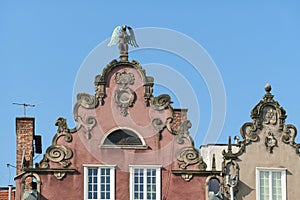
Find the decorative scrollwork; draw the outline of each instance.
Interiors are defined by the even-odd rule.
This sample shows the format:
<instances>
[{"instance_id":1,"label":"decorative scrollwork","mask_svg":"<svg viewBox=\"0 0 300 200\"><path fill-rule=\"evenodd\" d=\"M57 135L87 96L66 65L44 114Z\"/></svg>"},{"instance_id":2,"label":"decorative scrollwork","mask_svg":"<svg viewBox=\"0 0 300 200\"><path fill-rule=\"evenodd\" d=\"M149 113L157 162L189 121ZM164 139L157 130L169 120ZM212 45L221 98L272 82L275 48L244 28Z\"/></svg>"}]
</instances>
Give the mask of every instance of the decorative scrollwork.
<instances>
[{"instance_id":1,"label":"decorative scrollwork","mask_svg":"<svg viewBox=\"0 0 300 200\"><path fill-rule=\"evenodd\" d=\"M85 120L87 121L83 121L81 117L78 117L77 120L77 127L76 127L79 131L80 127L84 127L84 128L86 131L86 137L87 139L91 139L91 131L96 124L96 119L94 117L90 116Z\"/></svg>"},{"instance_id":2,"label":"decorative scrollwork","mask_svg":"<svg viewBox=\"0 0 300 200\"><path fill-rule=\"evenodd\" d=\"M165 109L169 107L171 102L170 100L170 96L166 94L162 94L157 97L153 97L151 100L151 107L155 110L160 111Z\"/></svg>"},{"instance_id":3,"label":"decorative scrollwork","mask_svg":"<svg viewBox=\"0 0 300 200\"><path fill-rule=\"evenodd\" d=\"M137 61L133 60L131 62L125 61L118 61L114 58L103 70L102 75L97 75L94 82L95 84L95 96L98 101L99 101L100 105L104 105L104 100L106 96L106 87L109 75L112 71L114 69L121 66L125 66L131 68L133 68L138 71L141 75L143 80L144 86L144 93L145 103L148 107L150 103L150 100L152 97L154 81L153 77L149 76L146 76L146 72L141 65Z\"/></svg>"},{"instance_id":4,"label":"decorative scrollwork","mask_svg":"<svg viewBox=\"0 0 300 200\"><path fill-rule=\"evenodd\" d=\"M46 153L45 156L47 159L48 160L53 162L60 163L64 168L70 165L71 163L67 160L71 158L73 154L71 149L63 145L53 145L48 148Z\"/></svg>"},{"instance_id":5,"label":"decorative scrollwork","mask_svg":"<svg viewBox=\"0 0 300 200\"><path fill-rule=\"evenodd\" d=\"M241 128L240 133L243 138L246 142L248 145L248 143L258 141L259 137L257 133L257 127L255 123L252 123L248 122L244 124Z\"/></svg>"},{"instance_id":6,"label":"decorative scrollwork","mask_svg":"<svg viewBox=\"0 0 300 200\"><path fill-rule=\"evenodd\" d=\"M53 139L52 144L52 145L48 147L44 156L39 165L40 168L49 168L49 162L59 163L64 168L68 167L68 166L72 163L68 160L72 158L73 154L72 150L68 147L64 145L57 144L58 140L60 137L64 137L64 140L69 143L72 141L72 135L70 135L76 131L76 129L72 129L70 130L67 125L66 120L65 118L60 117L56 120L55 125L59 127L58 128L57 132Z\"/></svg>"},{"instance_id":7,"label":"decorative scrollwork","mask_svg":"<svg viewBox=\"0 0 300 200\"><path fill-rule=\"evenodd\" d=\"M82 127L86 130L87 134L86 135L87 139L90 139L91 137L91 131L96 124L96 120L95 118L91 116L87 117L86 121L85 121L78 115L78 111L79 107L82 107L88 109L93 109L97 107L98 106L98 102L95 96L90 95L86 93L79 93L77 96L77 101L74 107L73 112L74 118L77 123L76 130L78 130Z\"/></svg>"},{"instance_id":8,"label":"decorative scrollwork","mask_svg":"<svg viewBox=\"0 0 300 200\"><path fill-rule=\"evenodd\" d=\"M287 144L289 144L293 146L295 143L295 139L297 135L297 131L296 127L290 124L286 125L285 125L283 130L282 141Z\"/></svg>"},{"instance_id":9,"label":"decorative scrollwork","mask_svg":"<svg viewBox=\"0 0 300 200\"><path fill-rule=\"evenodd\" d=\"M90 95L86 93L78 93L77 96L77 102L78 106L81 106L87 109L93 109L97 107L98 106L98 102L95 97L95 96Z\"/></svg>"},{"instance_id":10,"label":"decorative scrollwork","mask_svg":"<svg viewBox=\"0 0 300 200\"><path fill-rule=\"evenodd\" d=\"M290 145L296 149L296 153L300 155L299 150L300 144L295 144L295 138L297 134L297 130L294 126L289 124L287 125L285 124L285 120L287 116L284 108L282 108L278 102L274 100L274 95L271 94L271 86L272 85L268 84L264 87L266 92L261 101L252 109L251 114L252 122L245 123L240 129L240 133L244 140L236 144L240 147L237 153L233 153L229 147L227 153L224 149L223 154L225 159L235 159L239 156L245 152L246 146L252 142L260 141L260 139L264 139L265 144L268 152L272 153L273 150L277 145L280 140L284 143Z\"/></svg>"},{"instance_id":11,"label":"decorative scrollwork","mask_svg":"<svg viewBox=\"0 0 300 200\"><path fill-rule=\"evenodd\" d=\"M135 81L134 75L132 73L128 73L125 71L121 73L119 72L118 71L115 75L115 80L117 84L121 85L122 88L127 88L129 84L130 85L133 85L134 83L134 79Z\"/></svg>"},{"instance_id":12,"label":"decorative scrollwork","mask_svg":"<svg viewBox=\"0 0 300 200\"><path fill-rule=\"evenodd\" d=\"M257 128L261 129L261 125L263 124L268 126L273 125L279 124L278 128L280 129L278 130L282 130L285 122L286 117L286 111L282 108L278 102L273 99L274 95L270 94L271 89L271 85L267 84L265 87L266 94L263 96L263 100L262 100L252 109L251 114L251 118L255 121Z\"/></svg>"},{"instance_id":13,"label":"decorative scrollwork","mask_svg":"<svg viewBox=\"0 0 300 200\"><path fill-rule=\"evenodd\" d=\"M244 138L244 141L239 143L240 144L238 144L240 148L239 148L238 152L234 153L232 151L231 136L229 136L228 143L228 147L226 152L225 148L222 152L223 155L225 159L230 160L228 159L232 160L230 159L236 159L245 152L246 141Z\"/></svg>"},{"instance_id":14,"label":"decorative scrollwork","mask_svg":"<svg viewBox=\"0 0 300 200\"><path fill-rule=\"evenodd\" d=\"M190 136L188 131L192 126L191 122L188 120L183 120L183 122L182 120L178 131L175 131L176 136L176 140L178 144L183 144L184 142L184 138L187 138L192 144L193 146L193 140Z\"/></svg>"},{"instance_id":15,"label":"decorative scrollwork","mask_svg":"<svg viewBox=\"0 0 300 200\"><path fill-rule=\"evenodd\" d=\"M198 163L199 163L199 153L197 149L193 147L184 147L178 152L177 156L177 160L181 162L185 162L179 164L179 168L184 169L188 166L191 165Z\"/></svg>"}]
</instances>

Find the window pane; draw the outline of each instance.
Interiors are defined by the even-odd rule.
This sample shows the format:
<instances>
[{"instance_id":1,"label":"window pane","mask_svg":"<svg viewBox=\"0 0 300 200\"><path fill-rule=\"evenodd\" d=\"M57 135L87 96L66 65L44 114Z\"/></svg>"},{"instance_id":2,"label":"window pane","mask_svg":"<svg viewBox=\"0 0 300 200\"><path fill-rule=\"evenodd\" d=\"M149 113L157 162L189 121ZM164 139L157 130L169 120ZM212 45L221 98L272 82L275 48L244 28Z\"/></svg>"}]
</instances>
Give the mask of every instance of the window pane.
<instances>
[{"instance_id":1,"label":"window pane","mask_svg":"<svg viewBox=\"0 0 300 200\"><path fill-rule=\"evenodd\" d=\"M100 168L94 167L87 169L88 173L87 174L87 184L88 182L87 191L87 195L88 199L93 200L98 200L100 199L107 200L111 198L111 187L110 183L111 177L111 168L106 168L98 167ZM100 180L100 186L99 184L98 186L99 182Z\"/></svg>"},{"instance_id":2,"label":"window pane","mask_svg":"<svg viewBox=\"0 0 300 200\"><path fill-rule=\"evenodd\" d=\"M92 192L88 192L88 198L91 199L92 199Z\"/></svg>"},{"instance_id":3,"label":"window pane","mask_svg":"<svg viewBox=\"0 0 300 200\"><path fill-rule=\"evenodd\" d=\"M158 185L156 185L158 181L156 179L157 170L160 170L158 169L150 169L138 168L134 168L133 171L133 178L132 176L133 184L132 188L133 196L134 200L156 200L157 193L156 193Z\"/></svg>"},{"instance_id":4,"label":"window pane","mask_svg":"<svg viewBox=\"0 0 300 200\"><path fill-rule=\"evenodd\" d=\"M273 200L281 200L282 198L282 189L281 176L281 172L272 172L272 196Z\"/></svg>"},{"instance_id":5,"label":"window pane","mask_svg":"<svg viewBox=\"0 0 300 200\"><path fill-rule=\"evenodd\" d=\"M279 200L286 199L285 195L284 197L285 191L285 180L282 176L284 172L284 170L258 170L258 176L259 174L258 181L258 189L260 192L258 195L260 199L261 200Z\"/></svg>"},{"instance_id":6,"label":"window pane","mask_svg":"<svg viewBox=\"0 0 300 200\"><path fill-rule=\"evenodd\" d=\"M269 200L269 172L267 171L260 171L260 199L263 200Z\"/></svg>"},{"instance_id":7,"label":"window pane","mask_svg":"<svg viewBox=\"0 0 300 200\"><path fill-rule=\"evenodd\" d=\"M219 191L220 183L218 179L216 178L211 178L209 181L209 191L215 193L213 194L217 194Z\"/></svg>"}]
</instances>

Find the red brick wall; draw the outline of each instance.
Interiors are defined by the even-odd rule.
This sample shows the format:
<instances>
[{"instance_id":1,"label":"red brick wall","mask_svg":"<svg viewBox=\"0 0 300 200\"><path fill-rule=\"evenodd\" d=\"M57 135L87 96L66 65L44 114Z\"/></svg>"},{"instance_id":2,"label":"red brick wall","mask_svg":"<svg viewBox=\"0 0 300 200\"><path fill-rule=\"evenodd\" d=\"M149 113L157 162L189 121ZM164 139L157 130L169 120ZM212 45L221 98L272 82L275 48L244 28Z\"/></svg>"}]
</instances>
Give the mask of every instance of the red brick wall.
<instances>
[{"instance_id":1,"label":"red brick wall","mask_svg":"<svg viewBox=\"0 0 300 200\"><path fill-rule=\"evenodd\" d=\"M34 128L34 118L29 118L23 117L25 118L16 118L16 139L17 143L16 162L16 173L17 175L23 172L23 170L21 166L22 162L23 150L24 152L24 161L29 163L29 166L32 166L31 159L33 155L33 148Z\"/></svg>"},{"instance_id":2,"label":"red brick wall","mask_svg":"<svg viewBox=\"0 0 300 200\"><path fill-rule=\"evenodd\" d=\"M8 200L8 190L0 190L0 200ZM15 191L12 191L12 196L11 200L15 200Z\"/></svg>"}]
</instances>

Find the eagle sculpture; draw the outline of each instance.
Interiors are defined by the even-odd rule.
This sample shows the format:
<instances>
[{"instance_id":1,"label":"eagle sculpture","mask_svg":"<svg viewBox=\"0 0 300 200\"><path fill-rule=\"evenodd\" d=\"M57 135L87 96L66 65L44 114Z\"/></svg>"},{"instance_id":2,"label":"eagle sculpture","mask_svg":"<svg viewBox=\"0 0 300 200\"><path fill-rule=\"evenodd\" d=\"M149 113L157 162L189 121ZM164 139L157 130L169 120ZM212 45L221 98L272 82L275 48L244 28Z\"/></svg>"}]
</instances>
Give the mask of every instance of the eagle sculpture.
<instances>
[{"instance_id":1,"label":"eagle sculpture","mask_svg":"<svg viewBox=\"0 0 300 200\"><path fill-rule=\"evenodd\" d=\"M135 39L135 37L133 29L131 27L124 25L121 27L122 26L117 26L114 30L112 34L111 39L108 45L108 46L112 46L118 44L119 44L120 55L127 55L128 53L128 44L129 44L134 47L138 47L138 45ZM129 31L129 35L126 30L127 28Z\"/></svg>"}]
</instances>

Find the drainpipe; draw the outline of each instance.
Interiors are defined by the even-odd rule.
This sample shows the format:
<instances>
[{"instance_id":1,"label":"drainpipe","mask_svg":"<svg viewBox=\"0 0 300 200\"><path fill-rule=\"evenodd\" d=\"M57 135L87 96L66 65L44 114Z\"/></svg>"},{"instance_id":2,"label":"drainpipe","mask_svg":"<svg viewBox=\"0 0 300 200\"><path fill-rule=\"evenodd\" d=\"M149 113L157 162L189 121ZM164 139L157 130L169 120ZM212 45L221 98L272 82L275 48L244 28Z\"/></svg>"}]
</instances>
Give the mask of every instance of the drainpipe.
<instances>
[{"instance_id":1,"label":"drainpipe","mask_svg":"<svg viewBox=\"0 0 300 200\"><path fill-rule=\"evenodd\" d=\"M231 196L231 200L234 200L234 190L233 186L230 186Z\"/></svg>"},{"instance_id":2,"label":"drainpipe","mask_svg":"<svg viewBox=\"0 0 300 200\"><path fill-rule=\"evenodd\" d=\"M12 188L13 186L12 185L8 185L8 200L12 200Z\"/></svg>"}]
</instances>

